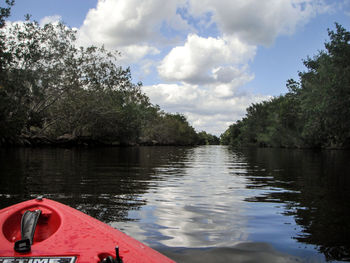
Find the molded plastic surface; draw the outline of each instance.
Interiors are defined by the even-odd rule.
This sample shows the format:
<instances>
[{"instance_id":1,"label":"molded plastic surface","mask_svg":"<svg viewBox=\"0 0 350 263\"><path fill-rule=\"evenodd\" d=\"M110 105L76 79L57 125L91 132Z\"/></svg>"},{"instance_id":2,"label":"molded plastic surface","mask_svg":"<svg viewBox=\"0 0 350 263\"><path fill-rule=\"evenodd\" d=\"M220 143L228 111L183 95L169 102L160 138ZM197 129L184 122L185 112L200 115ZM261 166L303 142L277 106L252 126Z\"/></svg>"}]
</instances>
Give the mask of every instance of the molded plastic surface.
<instances>
[{"instance_id":1,"label":"molded plastic surface","mask_svg":"<svg viewBox=\"0 0 350 263\"><path fill-rule=\"evenodd\" d=\"M20 203L10 207L0 210L0 257L52 257L73 256L77 257L77 263L96 263L100 262L102 256L110 255L115 257L115 246L119 247L120 255L124 263L135 262L141 263L146 262L150 263L155 262L175 262L156 251L134 239L102 222L95 219L77 210L57 202L45 198L41 200L32 200ZM22 215L27 210L33 211L37 209L42 210L42 214L39 218L34 237L34 241L30 252L24 254L15 252L14 247L15 241L20 240L22 236L20 232Z\"/></svg>"}]
</instances>

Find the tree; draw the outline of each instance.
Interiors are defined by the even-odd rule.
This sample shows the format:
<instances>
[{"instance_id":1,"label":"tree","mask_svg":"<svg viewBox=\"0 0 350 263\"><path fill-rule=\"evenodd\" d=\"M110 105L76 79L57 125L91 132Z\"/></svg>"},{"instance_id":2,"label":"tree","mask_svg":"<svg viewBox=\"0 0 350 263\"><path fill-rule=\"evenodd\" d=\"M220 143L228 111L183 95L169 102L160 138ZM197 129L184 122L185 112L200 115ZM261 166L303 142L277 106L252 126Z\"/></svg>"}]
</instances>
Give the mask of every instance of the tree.
<instances>
[{"instance_id":1,"label":"tree","mask_svg":"<svg viewBox=\"0 0 350 263\"><path fill-rule=\"evenodd\" d=\"M117 65L118 52L111 52L101 47L77 48L75 42L75 31L61 23L53 24L48 24L42 27L35 22L27 21L6 27L7 42L3 49L12 56L11 62L4 66L7 82L3 89L2 104L6 115L3 119L4 130L17 136L24 133L30 135L37 134L54 137L67 133L76 136L82 136L111 141L136 141L140 133L144 112L153 107L146 96L141 91L141 84L133 84L129 67L125 69ZM17 122L15 134L9 129L11 122ZM20 121L15 118L21 116Z\"/></svg>"},{"instance_id":2,"label":"tree","mask_svg":"<svg viewBox=\"0 0 350 263\"><path fill-rule=\"evenodd\" d=\"M197 134L192 126L190 126L185 116L179 113L175 114L165 113L161 111L153 121L150 121L143 131L143 141L148 142L152 142L152 144L169 145L193 145L197 144L198 138Z\"/></svg>"},{"instance_id":3,"label":"tree","mask_svg":"<svg viewBox=\"0 0 350 263\"><path fill-rule=\"evenodd\" d=\"M202 131L198 133L198 144L201 145L219 145L220 143L220 139L216 136L208 133L204 131Z\"/></svg>"},{"instance_id":4,"label":"tree","mask_svg":"<svg viewBox=\"0 0 350 263\"><path fill-rule=\"evenodd\" d=\"M350 33L337 23L335 31L328 30L330 41L325 43L326 50L320 52L312 58L308 57L304 62L307 71L299 73L300 81L287 80L288 93L270 100L254 104L247 108L247 116L240 121L230 126L221 137L222 143L238 145L254 144L266 146L291 147L350 147L350 141Z\"/></svg>"},{"instance_id":5,"label":"tree","mask_svg":"<svg viewBox=\"0 0 350 263\"><path fill-rule=\"evenodd\" d=\"M9 85L13 85L9 81L7 73L4 66L11 62L12 57L12 53L5 51L6 35L3 31L3 29L5 26L5 19L10 16L11 7L15 4L13 0L5 0L6 7L0 7L0 145L4 141L4 137L10 137L14 134L17 134L21 128L23 120L22 119L22 109L17 109L16 101L9 97L7 93Z\"/></svg>"},{"instance_id":6,"label":"tree","mask_svg":"<svg viewBox=\"0 0 350 263\"><path fill-rule=\"evenodd\" d=\"M300 73L301 85L300 96L302 109L305 120L305 126L302 134L311 146L331 146L344 147L350 145L350 68L350 32L346 31L342 26L336 23L336 31L327 30L331 41L325 43L326 51L322 51L316 56L312 58L307 58L303 63L307 67L308 71Z\"/></svg>"},{"instance_id":7,"label":"tree","mask_svg":"<svg viewBox=\"0 0 350 263\"><path fill-rule=\"evenodd\" d=\"M130 68L124 68L118 65L119 52L107 50L103 47L76 47L76 32L62 23L47 24L41 27L36 21L32 22L28 16L26 22L14 23L0 27L0 33L2 37L1 48L0 117L0 144L6 141L39 138L43 138L53 141L59 141L63 138L69 138L76 141L92 141L100 143L117 144L125 144L148 143L154 141L160 144L192 145L197 143L198 137L194 129L182 114L173 114L165 113L156 105L152 105L148 97L141 91L142 83L133 83ZM1 10L1 17L0 22L9 15L9 7ZM6 2L10 7L14 1L7 0Z\"/></svg>"}]
</instances>

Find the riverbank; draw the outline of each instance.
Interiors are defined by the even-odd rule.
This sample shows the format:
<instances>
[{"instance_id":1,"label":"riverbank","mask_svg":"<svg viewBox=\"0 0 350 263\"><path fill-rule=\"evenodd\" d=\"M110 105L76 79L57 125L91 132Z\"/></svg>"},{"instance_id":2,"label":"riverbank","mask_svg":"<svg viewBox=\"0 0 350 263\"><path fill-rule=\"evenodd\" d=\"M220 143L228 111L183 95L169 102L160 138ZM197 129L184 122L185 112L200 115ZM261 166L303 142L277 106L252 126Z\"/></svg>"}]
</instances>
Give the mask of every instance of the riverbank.
<instances>
[{"instance_id":1,"label":"riverbank","mask_svg":"<svg viewBox=\"0 0 350 263\"><path fill-rule=\"evenodd\" d=\"M17 137L7 138L2 138L0 141L0 147L66 147L90 147L109 146L113 147L122 146L185 146L204 145L200 142L191 144L182 144L178 142L174 141L168 141L148 140L144 138L140 138L139 142L127 141L107 140L95 139L90 136L76 136L69 134L65 134L56 138L51 138L47 136L41 135L22 135Z\"/></svg>"}]
</instances>

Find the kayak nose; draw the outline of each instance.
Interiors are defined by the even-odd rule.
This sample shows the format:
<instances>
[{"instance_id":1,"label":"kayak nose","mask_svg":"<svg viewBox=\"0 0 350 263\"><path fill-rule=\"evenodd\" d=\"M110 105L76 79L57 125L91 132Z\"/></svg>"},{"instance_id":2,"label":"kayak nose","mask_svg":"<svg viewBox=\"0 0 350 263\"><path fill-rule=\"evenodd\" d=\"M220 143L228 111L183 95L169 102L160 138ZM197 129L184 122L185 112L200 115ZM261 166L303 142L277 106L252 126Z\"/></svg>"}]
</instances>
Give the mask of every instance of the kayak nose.
<instances>
[{"instance_id":1,"label":"kayak nose","mask_svg":"<svg viewBox=\"0 0 350 263\"><path fill-rule=\"evenodd\" d=\"M44 198L26 201L0 210L0 263L5 262L40 263L52 263L56 262L69 263L169 263L174 261L116 229L75 209L49 199Z\"/></svg>"}]
</instances>

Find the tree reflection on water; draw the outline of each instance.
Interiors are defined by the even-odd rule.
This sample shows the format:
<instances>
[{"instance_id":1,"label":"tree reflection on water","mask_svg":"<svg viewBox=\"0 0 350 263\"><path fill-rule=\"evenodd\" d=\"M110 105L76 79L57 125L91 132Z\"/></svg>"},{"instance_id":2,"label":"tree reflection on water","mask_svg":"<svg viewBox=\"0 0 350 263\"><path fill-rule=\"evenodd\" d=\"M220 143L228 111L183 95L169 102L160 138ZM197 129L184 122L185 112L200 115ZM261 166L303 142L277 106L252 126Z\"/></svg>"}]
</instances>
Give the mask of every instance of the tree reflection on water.
<instances>
[{"instance_id":1,"label":"tree reflection on water","mask_svg":"<svg viewBox=\"0 0 350 263\"><path fill-rule=\"evenodd\" d=\"M245 157L250 168L247 177L251 183L246 187L260 189L270 189L259 195L245 200L251 202L272 202L285 204L285 215L293 216L296 222L303 230L294 237L298 242L316 245L318 250L325 255L326 260L350 260L350 169L349 164L350 152L344 151L319 151L280 149L243 149L242 152Z\"/></svg>"},{"instance_id":2,"label":"tree reflection on water","mask_svg":"<svg viewBox=\"0 0 350 263\"><path fill-rule=\"evenodd\" d=\"M165 147L161 148L143 147L119 148L73 149L49 148L14 148L0 149L0 198L0 208L4 207L42 195L73 207L105 222L118 221L133 221L128 216L129 210L137 210L147 202L142 196L148 190L155 175L154 168L161 166L165 163L172 162L180 163L179 160L185 156L186 148Z\"/></svg>"}]
</instances>

